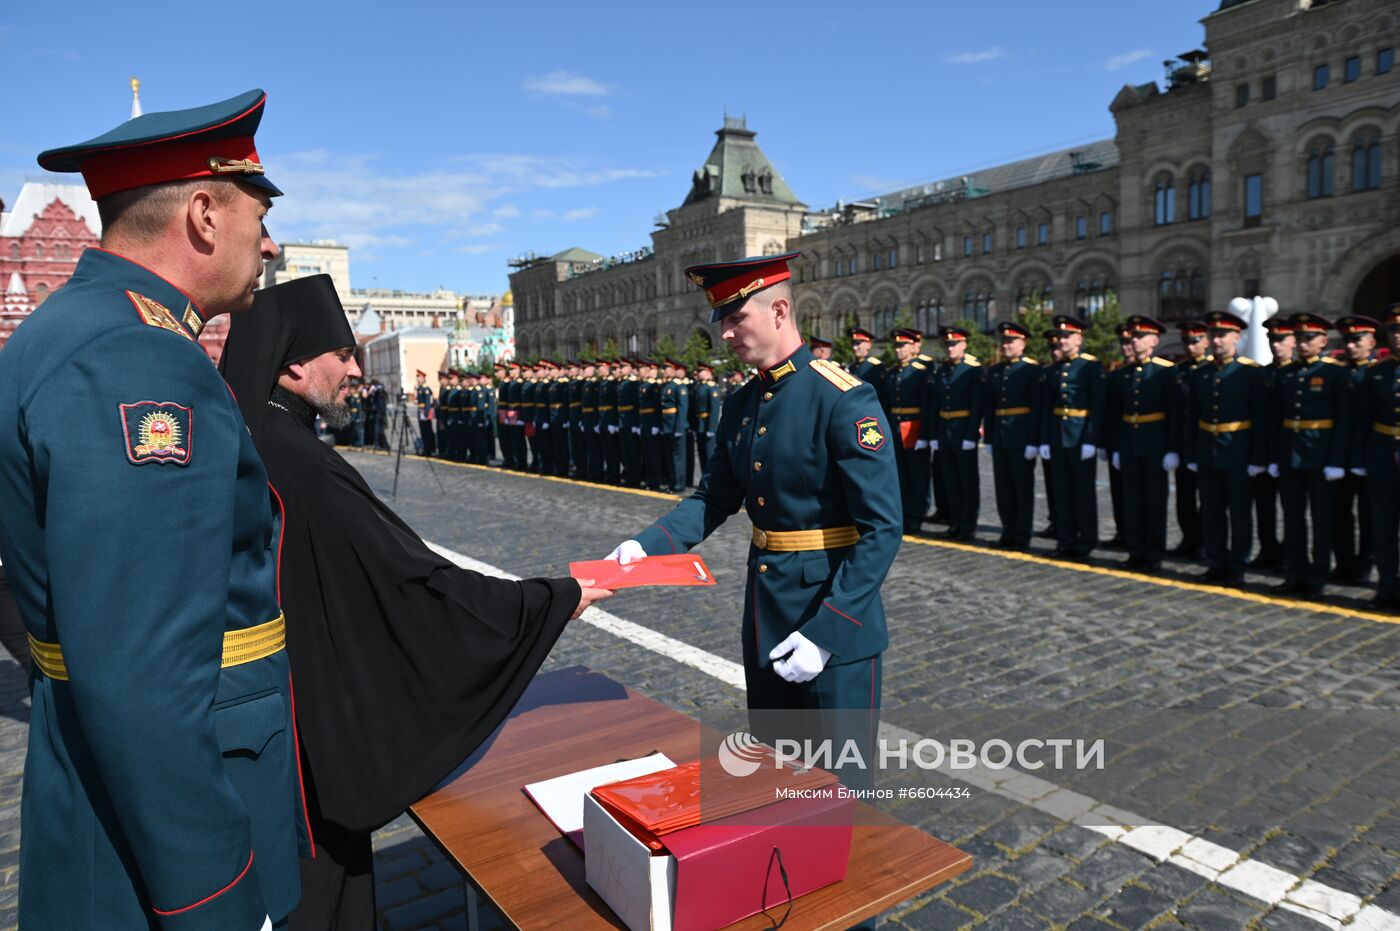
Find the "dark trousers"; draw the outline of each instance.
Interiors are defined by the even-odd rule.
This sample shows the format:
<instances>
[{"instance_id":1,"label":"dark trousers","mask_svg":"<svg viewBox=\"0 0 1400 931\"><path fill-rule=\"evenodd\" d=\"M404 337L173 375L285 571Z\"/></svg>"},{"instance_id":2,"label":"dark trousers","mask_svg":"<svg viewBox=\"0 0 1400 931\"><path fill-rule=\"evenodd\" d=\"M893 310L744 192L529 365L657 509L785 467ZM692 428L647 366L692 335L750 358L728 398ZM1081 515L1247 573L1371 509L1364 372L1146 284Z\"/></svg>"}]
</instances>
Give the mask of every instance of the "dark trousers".
<instances>
[{"instance_id":1,"label":"dark trousers","mask_svg":"<svg viewBox=\"0 0 1400 931\"><path fill-rule=\"evenodd\" d=\"M621 479L623 484L631 486L640 485L643 479L643 465L642 436L631 432L631 427L623 427L620 434L621 440L622 462L623 473Z\"/></svg>"},{"instance_id":2,"label":"dark trousers","mask_svg":"<svg viewBox=\"0 0 1400 931\"><path fill-rule=\"evenodd\" d=\"M692 430L687 430L685 434L684 467L685 486L689 487L695 485L695 464L697 445L697 433ZM703 442L703 434L700 441Z\"/></svg>"},{"instance_id":3,"label":"dark trousers","mask_svg":"<svg viewBox=\"0 0 1400 931\"><path fill-rule=\"evenodd\" d=\"M1028 545L1031 538L1034 507L1034 460L1026 460L1023 449L1007 449L993 448L992 453L996 504L1001 525L1001 540L1023 546Z\"/></svg>"},{"instance_id":4,"label":"dark trousers","mask_svg":"<svg viewBox=\"0 0 1400 931\"><path fill-rule=\"evenodd\" d=\"M573 422L569 429L570 434L575 476L580 479L585 479L589 477L590 459L589 439L591 435L591 427L587 427L578 422Z\"/></svg>"},{"instance_id":5,"label":"dark trousers","mask_svg":"<svg viewBox=\"0 0 1400 931\"><path fill-rule=\"evenodd\" d=\"M1332 483L1334 487L1334 554L1336 567L1341 574L1348 577L1361 577L1368 574L1372 561L1372 517L1366 478L1347 473L1344 477Z\"/></svg>"},{"instance_id":6,"label":"dark trousers","mask_svg":"<svg viewBox=\"0 0 1400 931\"><path fill-rule=\"evenodd\" d=\"M1202 544L1201 518L1199 496L1199 476L1183 466L1176 471L1176 513L1178 524L1182 532L1182 545L1192 551L1198 550Z\"/></svg>"},{"instance_id":7,"label":"dark trousers","mask_svg":"<svg viewBox=\"0 0 1400 931\"><path fill-rule=\"evenodd\" d=\"M1058 548L1079 556L1087 556L1098 543L1097 495L1095 486L1098 458L1081 459L1080 448L1077 444L1068 448L1060 446L1052 447L1050 464L1056 504L1055 525Z\"/></svg>"},{"instance_id":8,"label":"dark trousers","mask_svg":"<svg viewBox=\"0 0 1400 931\"><path fill-rule=\"evenodd\" d=\"M350 831L317 819L312 828L315 841L316 858L300 858L301 898L288 920L288 931L372 931L376 926L376 909L374 885L372 840L369 832Z\"/></svg>"},{"instance_id":9,"label":"dark trousers","mask_svg":"<svg viewBox=\"0 0 1400 931\"><path fill-rule=\"evenodd\" d=\"M675 490L678 486L678 481L684 477L684 436L663 432L656 437L658 450L659 486L662 490Z\"/></svg>"},{"instance_id":10,"label":"dark trousers","mask_svg":"<svg viewBox=\"0 0 1400 931\"><path fill-rule=\"evenodd\" d=\"M649 427L643 427L642 446L643 457L641 482L644 487L658 488L662 479L662 462L663 458L662 439L660 434L651 435Z\"/></svg>"},{"instance_id":11,"label":"dark trousers","mask_svg":"<svg viewBox=\"0 0 1400 931\"><path fill-rule=\"evenodd\" d=\"M901 445L895 445L895 455L903 509L904 530L917 533L928 510L929 496L929 454L926 450L906 449Z\"/></svg>"},{"instance_id":12,"label":"dark trousers","mask_svg":"<svg viewBox=\"0 0 1400 931\"><path fill-rule=\"evenodd\" d=\"M1124 519L1124 493L1121 469L1113 469L1110 465L1109 473L1110 501L1115 530L1115 536L1120 539L1125 536Z\"/></svg>"},{"instance_id":13,"label":"dark trousers","mask_svg":"<svg viewBox=\"0 0 1400 931\"><path fill-rule=\"evenodd\" d=\"M882 659L878 656L849 663L828 665L817 677L807 683L791 684L777 675L765 655L760 664L753 655L754 637L746 635L744 639L745 673L750 726L753 736L771 745L778 739L818 742L827 738L832 741L831 764L836 762L846 741L853 741L867 767L848 766L832 769L847 787L873 788L876 767L880 761L877 749L879 714L882 691Z\"/></svg>"},{"instance_id":14,"label":"dark trousers","mask_svg":"<svg viewBox=\"0 0 1400 931\"><path fill-rule=\"evenodd\" d=\"M432 420L420 420L419 423L421 443L421 454L427 456L433 456L436 452L436 447L434 425Z\"/></svg>"},{"instance_id":15,"label":"dark trousers","mask_svg":"<svg viewBox=\"0 0 1400 931\"><path fill-rule=\"evenodd\" d=\"M1117 470L1121 477L1123 509L1120 526L1130 557L1150 563L1160 562L1165 555L1167 499L1168 489L1166 472L1162 467L1161 456L1142 457L1130 455L1120 455L1121 469Z\"/></svg>"},{"instance_id":16,"label":"dark trousers","mask_svg":"<svg viewBox=\"0 0 1400 931\"><path fill-rule=\"evenodd\" d=\"M1045 489L1047 502L1047 521L1049 526L1053 527L1056 522L1057 510L1051 466L1049 460L1042 460L1041 465L1042 477Z\"/></svg>"},{"instance_id":17,"label":"dark trousers","mask_svg":"<svg viewBox=\"0 0 1400 931\"><path fill-rule=\"evenodd\" d=\"M527 432L526 436L528 445L529 457L528 469L532 472L540 472L544 470L543 452L545 447L545 435L548 431L541 431L538 425L533 425L533 435Z\"/></svg>"},{"instance_id":18,"label":"dark trousers","mask_svg":"<svg viewBox=\"0 0 1400 931\"><path fill-rule=\"evenodd\" d=\"M966 450L950 447L959 445L954 443L946 450L941 447L935 457L935 462L940 462L946 498L945 514L949 519L951 532L970 535L976 531L980 507L980 484L976 449Z\"/></svg>"},{"instance_id":19,"label":"dark trousers","mask_svg":"<svg viewBox=\"0 0 1400 931\"><path fill-rule=\"evenodd\" d=\"M552 438L552 458L551 463L553 474L562 477L566 477L570 474L571 456L571 443L573 431L572 423L566 428L561 420L552 424L549 432Z\"/></svg>"},{"instance_id":20,"label":"dark trousers","mask_svg":"<svg viewBox=\"0 0 1400 931\"><path fill-rule=\"evenodd\" d=\"M700 474L703 475L708 466L709 460L714 450L715 440L714 433L696 433L697 445L697 452Z\"/></svg>"},{"instance_id":21,"label":"dark trousers","mask_svg":"<svg viewBox=\"0 0 1400 931\"><path fill-rule=\"evenodd\" d=\"M601 443L603 466L603 480L610 484L619 484L621 472L621 442L620 434L612 434L605 425L601 437Z\"/></svg>"},{"instance_id":22,"label":"dark trousers","mask_svg":"<svg viewBox=\"0 0 1400 931\"><path fill-rule=\"evenodd\" d=\"M584 439L586 462L586 477L591 481L598 482L602 481L604 470L602 451L604 440L603 426L599 425L585 426Z\"/></svg>"},{"instance_id":23,"label":"dark trousers","mask_svg":"<svg viewBox=\"0 0 1400 931\"><path fill-rule=\"evenodd\" d=\"M949 491L944 476L942 462L947 452L941 448L931 454L931 470L933 503L935 513L941 517L951 519L949 496ZM928 497L926 492L924 499L924 513L919 515L920 522L927 515Z\"/></svg>"},{"instance_id":24,"label":"dark trousers","mask_svg":"<svg viewBox=\"0 0 1400 931\"><path fill-rule=\"evenodd\" d=\"M1325 479L1323 468L1297 469L1282 466L1279 482L1284 516L1284 550L1287 579L1320 589L1328 579L1333 541L1335 491ZM1312 545L1309 559L1308 520L1311 516Z\"/></svg>"},{"instance_id":25,"label":"dark trousers","mask_svg":"<svg viewBox=\"0 0 1400 931\"><path fill-rule=\"evenodd\" d=\"M1252 524L1250 484L1246 466L1215 468L1202 466L1197 474L1200 499L1200 524L1208 564L1211 569L1222 570L1234 574L1243 572L1252 546Z\"/></svg>"},{"instance_id":26,"label":"dark trousers","mask_svg":"<svg viewBox=\"0 0 1400 931\"><path fill-rule=\"evenodd\" d=\"M1283 553L1279 534L1277 513L1279 498L1279 481L1266 473L1253 477L1251 481L1257 527L1257 534L1260 544L1260 557L1271 561L1277 559Z\"/></svg>"},{"instance_id":27,"label":"dark trousers","mask_svg":"<svg viewBox=\"0 0 1400 931\"><path fill-rule=\"evenodd\" d=\"M1400 587L1397 583L1397 569L1400 562L1400 468L1391 457L1377 454L1367 455L1367 471L1368 495L1370 504L1373 553L1379 577L1378 596L1392 598L1400 597Z\"/></svg>"}]
</instances>

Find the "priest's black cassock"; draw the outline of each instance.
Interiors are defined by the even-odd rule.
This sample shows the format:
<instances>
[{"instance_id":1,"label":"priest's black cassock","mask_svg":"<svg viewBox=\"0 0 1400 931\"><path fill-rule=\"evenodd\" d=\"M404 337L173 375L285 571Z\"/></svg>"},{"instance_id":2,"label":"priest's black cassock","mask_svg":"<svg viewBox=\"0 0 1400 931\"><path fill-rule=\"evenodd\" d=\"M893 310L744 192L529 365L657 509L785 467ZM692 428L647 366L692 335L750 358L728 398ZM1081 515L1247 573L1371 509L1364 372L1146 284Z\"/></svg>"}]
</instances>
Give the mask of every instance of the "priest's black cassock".
<instances>
[{"instance_id":1,"label":"priest's black cassock","mask_svg":"<svg viewBox=\"0 0 1400 931\"><path fill-rule=\"evenodd\" d=\"M220 368L234 392L285 512L279 581L316 859L302 861L303 898L289 925L293 930L374 927L371 831L398 816L466 759L505 718L553 646L580 600L580 587L571 579L500 580L462 569L434 552L373 493L357 471L315 435L313 408L275 383L285 365L356 344L328 275L299 279L257 292L253 310L234 316Z\"/></svg>"}]
</instances>

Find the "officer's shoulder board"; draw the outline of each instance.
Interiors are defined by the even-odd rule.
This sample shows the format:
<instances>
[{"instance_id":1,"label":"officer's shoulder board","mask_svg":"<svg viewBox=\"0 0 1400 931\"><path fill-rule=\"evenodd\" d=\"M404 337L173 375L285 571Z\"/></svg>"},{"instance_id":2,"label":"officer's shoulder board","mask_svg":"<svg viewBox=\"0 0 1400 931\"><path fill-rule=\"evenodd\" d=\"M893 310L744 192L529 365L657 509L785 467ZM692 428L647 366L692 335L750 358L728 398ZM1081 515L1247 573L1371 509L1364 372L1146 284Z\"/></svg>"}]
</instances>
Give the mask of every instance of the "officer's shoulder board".
<instances>
[{"instance_id":1,"label":"officer's shoulder board","mask_svg":"<svg viewBox=\"0 0 1400 931\"><path fill-rule=\"evenodd\" d=\"M1171 361L1158 356L1153 356L1151 360L1152 364L1158 365L1166 368L1174 367L1174 363Z\"/></svg>"},{"instance_id":2,"label":"officer's shoulder board","mask_svg":"<svg viewBox=\"0 0 1400 931\"><path fill-rule=\"evenodd\" d=\"M930 362L935 361L932 357L924 353L919 353L916 358L919 360L926 362Z\"/></svg>"},{"instance_id":3,"label":"officer's shoulder board","mask_svg":"<svg viewBox=\"0 0 1400 931\"><path fill-rule=\"evenodd\" d=\"M972 367L981 367L981 362L976 357L970 354L964 354L962 361L965 364Z\"/></svg>"},{"instance_id":4,"label":"officer's shoulder board","mask_svg":"<svg viewBox=\"0 0 1400 931\"><path fill-rule=\"evenodd\" d=\"M1258 367L1259 364L1253 359L1247 356L1237 356L1235 360L1244 365Z\"/></svg>"},{"instance_id":5,"label":"officer's shoulder board","mask_svg":"<svg viewBox=\"0 0 1400 931\"><path fill-rule=\"evenodd\" d=\"M927 369L924 363L916 360L910 363L912 367L921 371Z\"/></svg>"},{"instance_id":6,"label":"officer's shoulder board","mask_svg":"<svg viewBox=\"0 0 1400 931\"><path fill-rule=\"evenodd\" d=\"M1342 366L1340 365L1345 365L1341 361L1331 356L1321 356L1319 360L1327 364Z\"/></svg>"},{"instance_id":7,"label":"officer's shoulder board","mask_svg":"<svg viewBox=\"0 0 1400 931\"><path fill-rule=\"evenodd\" d=\"M1025 362L1034 365L1038 365L1039 363L1036 359L1026 356L1019 357L1019 361Z\"/></svg>"},{"instance_id":8,"label":"officer's shoulder board","mask_svg":"<svg viewBox=\"0 0 1400 931\"><path fill-rule=\"evenodd\" d=\"M881 359L879 357L875 357L868 357L865 361L866 363L874 365L879 365L883 364Z\"/></svg>"},{"instance_id":9,"label":"officer's shoulder board","mask_svg":"<svg viewBox=\"0 0 1400 931\"><path fill-rule=\"evenodd\" d=\"M184 316L186 326L182 327L171 311L158 302L128 289L126 294L134 306L140 320L147 325L176 333L190 340L196 339L190 331L197 334L202 328L203 324L190 306L186 308Z\"/></svg>"},{"instance_id":10,"label":"officer's shoulder board","mask_svg":"<svg viewBox=\"0 0 1400 931\"><path fill-rule=\"evenodd\" d=\"M835 363L829 360L813 360L810 364L813 369L824 378L843 392L848 391L864 383L862 380L846 372Z\"/></svg>"},{"instance_id":11,"label":"officer's shoulder board","mask_svg":"<svg viewBox=\"0 0 1400 931\"><path fill-rule=\"evenodd\" d=\"M1080 353L1079 358L1091 361L1098 361L1097 357L1089 353Z\"/></svg>"}]
</instances>

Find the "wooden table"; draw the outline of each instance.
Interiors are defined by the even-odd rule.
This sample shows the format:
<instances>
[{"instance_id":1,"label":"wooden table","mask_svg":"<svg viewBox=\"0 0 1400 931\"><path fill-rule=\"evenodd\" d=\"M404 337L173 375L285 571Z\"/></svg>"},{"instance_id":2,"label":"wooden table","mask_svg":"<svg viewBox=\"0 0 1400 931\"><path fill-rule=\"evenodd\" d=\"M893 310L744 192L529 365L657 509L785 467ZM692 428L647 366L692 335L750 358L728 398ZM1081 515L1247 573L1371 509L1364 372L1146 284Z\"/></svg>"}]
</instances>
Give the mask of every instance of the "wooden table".
<instances>
[{"instance_id":1,"label":"wooden table","mask_svg":"<svg viewBox=\"0 0 1400 931\"><path fill-rule=\"evenodd\" d=\"M485 897L518 929L576 929L624 927L586 882L583 854L560 833L521 789L526 784L660 750L678 763L698 758L701 724L599 674L577 667L538 675L511 716L464 768L463 774L409 809L416 822L464 872L469 891ZM794 900L787 929L847 928L968 869L971 856L919 830L862 806L853 835L848 878ZM732 926L739 929L770 929L773 923L760 914Z\"/></svg>"}]
</instances>

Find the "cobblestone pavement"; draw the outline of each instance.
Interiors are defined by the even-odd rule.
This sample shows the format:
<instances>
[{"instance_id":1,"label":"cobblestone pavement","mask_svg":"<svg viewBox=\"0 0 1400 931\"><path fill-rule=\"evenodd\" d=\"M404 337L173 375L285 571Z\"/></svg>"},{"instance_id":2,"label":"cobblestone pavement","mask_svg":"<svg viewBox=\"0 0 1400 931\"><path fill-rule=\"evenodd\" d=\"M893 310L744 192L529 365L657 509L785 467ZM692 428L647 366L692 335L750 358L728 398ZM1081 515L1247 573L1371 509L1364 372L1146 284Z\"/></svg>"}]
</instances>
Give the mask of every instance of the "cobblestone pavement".
<instances>
[{"instance_id":1,"label":"cobblestone pavement","mask_svg":"<svg viewBox=\"0 0 1400 931\"><path fill-rule=\"evenodd\" d=\"M1148 816L1292 877L1316 881L1324 899L1368 906L1349 928L1400 927L1400 747L1394 713L1400 693L1400 625L1338 615L1326 607L1364 608L1361 590L1338 590L1327 605L1298 605L1261 597L1249 601L1183 582L1171 587L1123 574L1002 556L991 551L906 540L884 589L892 642L885 658L885 722L905 732L944 735L949 721L1003 735L1077 733L1106 737L1108 765L1103 772L1037 774L1099 801ZM966 801L901 801L895 813L975 855L971 872L883 915L883 927L907 929L1315 929L1327 925L1245 893L1043 810L976 787ZM560 575L571 560L599 557L672 506L658 498L563 482L405 458L394 508L428 540L519 575ZM608 611L733 662L741 661L737 634L749 524L739 514L699 549L721 582L716 588L626 591L603 605ZM467 927L461 878L406 816L375 835L380 927L391 930ZM743 694L724 682L590 625L575 623L561 639L546 668L585 664L692 716L742 708ZM18 671L0 662L0 857L4 857L0 925L14 925L18 791L28 708ZM386 499L393 480L393 459L354 452L348 457ZM989 465L983 456L983 539L995 536ZM1171 578L1188 580L1200 565L1172 561ZM1105 539L1112 533L1105 482L1102 512ZM481 927L495 927L499 919L483 910ZM1250 574L1254 592L1271 578Z\"/></svg>"}]
</instances>

